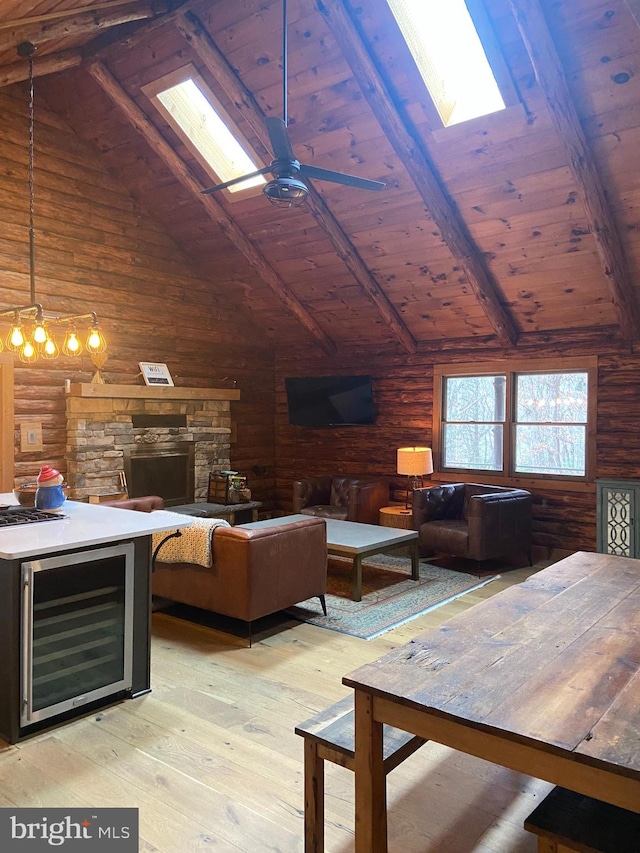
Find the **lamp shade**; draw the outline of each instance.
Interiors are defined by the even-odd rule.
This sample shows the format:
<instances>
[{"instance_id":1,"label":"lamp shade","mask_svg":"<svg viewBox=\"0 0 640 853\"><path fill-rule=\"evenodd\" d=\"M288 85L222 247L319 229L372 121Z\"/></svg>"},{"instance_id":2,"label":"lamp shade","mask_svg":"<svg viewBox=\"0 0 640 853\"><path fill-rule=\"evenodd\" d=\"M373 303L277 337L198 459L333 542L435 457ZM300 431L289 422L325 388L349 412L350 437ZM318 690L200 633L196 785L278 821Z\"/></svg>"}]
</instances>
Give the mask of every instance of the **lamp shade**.
<instances>
[{"instance_id":1,"label":"lamp shade","mask_svg":"<svg viewBox=\"0 0 640 853\"><path fill-rule=\"evenodd\" d=\"M397 473L412 476L421 476L425 474L429 474L433 472L433 464L431 447L404 447L397 449Z\"/></svg>"}]
</instances>

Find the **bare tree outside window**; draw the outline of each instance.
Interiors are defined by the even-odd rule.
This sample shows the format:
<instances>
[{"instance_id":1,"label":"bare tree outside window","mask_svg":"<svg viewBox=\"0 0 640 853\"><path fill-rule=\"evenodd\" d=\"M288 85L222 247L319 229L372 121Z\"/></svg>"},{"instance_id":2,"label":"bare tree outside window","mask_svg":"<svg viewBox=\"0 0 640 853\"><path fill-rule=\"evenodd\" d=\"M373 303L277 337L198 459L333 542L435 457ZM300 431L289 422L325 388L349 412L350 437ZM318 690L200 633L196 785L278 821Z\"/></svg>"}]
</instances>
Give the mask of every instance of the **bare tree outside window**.
<instances>
[{"instance_id":1,"label":"bare tree outside window","mask_svg":"<svg viewBox=\"0 0 640 853\"><path fill-rule=\"evenodd\" d=\"M585 474L588 376L585 372L520 375L516 376L515 457L515 471L521 473L542 473L581 476Z\"/></svg>"},{"instance_id":2,"label":"bare tree outside window","mask_svg":"<svg viewBox=\"0 0 640 853\"><path fill-rule=\"evenodd\" d=\"M505 419L505 401L506 375L486 376L447 377L445 381L443 432L444 451L443 458L445 467L454 467L500 471L503 467L503 443Z\"/></svg>"},{"instance_id":3,"label":"bare tree outside window","mask_svg":"<svg viewBox=\"0 0 640 853\"><path fill-rule=\"evenodd\" d=\"M586 476L589 379L589 371L576 369L563 371L526 371L455 376L442 375L441 456L443 469L480 470L505 473L579 477ZM507 458L509 446L511 459Z\"/></svg>"}]
</instances>

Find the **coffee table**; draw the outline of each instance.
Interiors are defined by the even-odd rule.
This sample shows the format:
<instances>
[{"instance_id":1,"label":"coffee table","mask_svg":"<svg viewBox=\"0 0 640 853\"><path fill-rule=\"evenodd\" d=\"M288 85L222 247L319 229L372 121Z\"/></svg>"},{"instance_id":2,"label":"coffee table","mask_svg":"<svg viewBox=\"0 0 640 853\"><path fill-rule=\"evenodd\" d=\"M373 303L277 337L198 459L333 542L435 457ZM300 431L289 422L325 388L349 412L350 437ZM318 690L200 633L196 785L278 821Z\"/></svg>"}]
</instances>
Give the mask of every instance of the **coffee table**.
<instances>
[{"instance_id":1,"label":"coffee table","mask_svg":"<svg viewBox=\"0 0 640 853\"><path fill-rule=\"evenodd\" d=\"M181 514L212 518L224 518L232 525L241 524L245 521L255 521L258 517L258 511L262 504L258 501L249 501L239 504L230 504L226 505L209 502L199 502L190 504L166 507L167 510Z\"/></svg>"},{"instance_id":2,"label":"coffee table","mask_svg":"<svg viewBox=\"0 0 640 853\"><path fill-rule=\"evenodd\" d=\"M352 577L352 597L354 601L362 601L362 561L367 557L381 553L389 553L408 546L410 550L411 562L411 579L419 581L418 531L393 529L374 525L329 519L325 519L327 531L327 550L330 555L347 557L353 560ZM246 528L258 528L272 526L310 517L303 514L296 514L240 525Z\"/></svg>"}]
</instances>

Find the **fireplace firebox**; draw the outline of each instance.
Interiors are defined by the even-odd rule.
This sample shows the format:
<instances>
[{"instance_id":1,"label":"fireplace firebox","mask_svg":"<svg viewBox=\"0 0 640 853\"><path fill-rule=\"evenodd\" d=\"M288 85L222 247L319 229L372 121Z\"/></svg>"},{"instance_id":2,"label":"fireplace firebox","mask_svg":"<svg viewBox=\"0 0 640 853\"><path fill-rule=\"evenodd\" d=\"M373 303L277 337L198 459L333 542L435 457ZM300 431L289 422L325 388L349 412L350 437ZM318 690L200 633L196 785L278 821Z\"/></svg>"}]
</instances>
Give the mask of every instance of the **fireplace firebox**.
<instances>
[{"instance_id":1,"label":"fireplace firebox","mask_svg":"<svg viewBox=\"0 0 640 853\"><path fill-rule=\"evenodd\" d=\"M124 450L124 468L129 496L136 497L147 495L158 495L163 498L167 506L175 506L194 502L194 481L195 453L194 442L180 442L173 444L165 444L152 446L144 445Z\"/></svg>"}]
</instances>

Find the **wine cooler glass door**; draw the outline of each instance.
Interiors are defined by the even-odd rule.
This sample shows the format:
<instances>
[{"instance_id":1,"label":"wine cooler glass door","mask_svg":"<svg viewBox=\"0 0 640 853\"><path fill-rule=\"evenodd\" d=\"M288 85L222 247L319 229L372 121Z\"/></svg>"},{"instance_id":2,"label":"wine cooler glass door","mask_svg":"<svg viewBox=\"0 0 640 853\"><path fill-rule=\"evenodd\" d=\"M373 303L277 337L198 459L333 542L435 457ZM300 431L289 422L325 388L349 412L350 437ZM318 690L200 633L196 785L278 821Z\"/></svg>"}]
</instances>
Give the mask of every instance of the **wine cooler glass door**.
<instances>
[{"instance_id":1,"label":"wine cooler glass door","mask_svg":"<svg viewBox=\"0 0 640 853\"><path fill-rule=\"evenodd\" d=\"M131 542L118 545L22 563L22 694L21 725L25 726L131 688L132 676L133 586L134 547Z\"/></svg>"}]
</instances>

